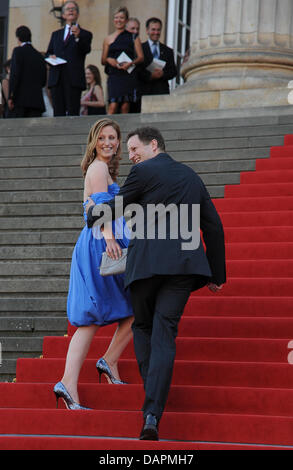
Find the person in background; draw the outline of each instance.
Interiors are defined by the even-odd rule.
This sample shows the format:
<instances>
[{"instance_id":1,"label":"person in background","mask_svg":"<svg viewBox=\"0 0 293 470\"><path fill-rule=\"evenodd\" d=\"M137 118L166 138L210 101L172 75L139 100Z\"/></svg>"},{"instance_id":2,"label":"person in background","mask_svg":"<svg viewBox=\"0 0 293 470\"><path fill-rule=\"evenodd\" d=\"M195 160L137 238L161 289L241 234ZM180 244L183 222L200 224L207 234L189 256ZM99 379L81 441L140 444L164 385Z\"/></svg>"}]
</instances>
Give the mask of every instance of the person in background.
<instances>
[{"instance_id":1,"label":"person in background","mask_svg":"<svg viewBox=\"0 0 293 470\"><path fill-rule=\"evenodd\" d=\"M94 65L88 65L86 68L85 73L88 91L81 97L81 115L106 115L106 110L102 86L100 73L98 68Z\"/></svg>"},{"instance_id":2,"label":"person in background","mask_svg":"<svg viewBox=\"0 0 293 470\"><path fill-rule=\"evenodd\" d=\"M58 30L53 32L49 43L46 55L53 59L57 57L66 60L66 63L59 65L51 66L49 74L48 87L51 91L54 111L54 116L76 115L80 115L80 102L82 90L86 89L85 73L84 66L86 56L91 50L92 33L84 29L77 23L79 15L79 9L78 4L74 1L66 1L62 8L62 16L66 23L64 28Z\"/></svg>"},{"instance_id":3,"label":"person in background","mask_svg":"<svg viewBox=\"0 0 293 470\"><path fill-rule=\"evenodd\" d=\"M117 223L105 224L103 230L97 229L88 229L86 224L81 232L73 252L71 266L69 288L67 302L67 314L70 323L77 328L71 339L67 354L65 368L62 378L53 388L58 405L59 398L63 399L68 409L75 410L83 410L88 409L80 404L78 389L78 380L81 368L95 334L100 327L118 322L118 326L108 348L97 362L96 367L99 376L104 375L109 383L122 385L126 383L121 381L118 369L118 361L122 353L132 337L131 325L133 320L133 312L130 300L130 292L124 288L124 274L102 277L99 271L102 255L105 250L110 258L115 259L121 257L121 249L127 247L129 242L124 219L122 216ZM98 203L109 200L119 192L119 187L117 183L122 147L120 128L116 122L104 117L92 126L88 136L87 146L81 163L81 167L84 178L84 192L83 199L85 208L92 202ZM84 210L84 217L86 222L87 216Z\"/></svg>"},{"instance_id":4,"label":"person in background","mask_svg":"<svg viewBox=\"0 0 293 470\"><path fill-rule=\"evenodd\" d=\"M126 30L133 34L134 40L138 35L139 37L140 29L140 22L137 18L133 17L130 17L127 22L126 26Z\"/></svg>"},{"instance_id":5,"label":"person in background","mask_svg":"<svg viewBox=\"0 0 293 470\"><path fill-rule=\"evenodd\" d=\"M215 293L221 290L226 280L226 269L224 232L221 220L202 180L191 168L175 160L166 153L164 138L158 129L151 127L137 128L129 133L126 139L130 159L134 164L118 195L121 199L124 212L140 204L141 210L139 236L132 235L128 250L125 277L125 288L129 287L134 315L133 328L135 353L144 385L145 397L143 408L144 421L140 436L140 440L159 440L158 428L166 403L172 378L176 349L176 339L180 320L186 304L191 293L207 285L210 290ZM87 221L89 227L105 224L119 215L115 210L115 198L98 205L92 205L88 208ZM149 216L149 206L161 206L161 214L153 218ZM149 236L149 227L154 226L153 236ZM194 216L198 208L198 218L196 223ZM164 225L165 229L163 237L160 228ZM186 235L192 239L186 244ZM202 229L203 240L198 236Z\"/></svg>"},{"instance_id":6,"label":"person in background","mask_svg":"<svg viewBox=\"0 0 293 470\"><path fill-rule=\"evenodd\" d=\"M174 51L170 48L159 41L161 34L162 26L162 22L159 18L153 17L146 20L146 32L148 36L148 40L142 44L144 59L143 67L140 67L139 72L140 85L142 90L142 95L146 95L169 94L170 92L168 81L177 76L177 69L174 60ZM147 68L152 62L156 58L166 62L163 68L156 67L151 73Z\"/></svg>"},{"instance_id":7,"label":"person in background","mask_svg":"<svg viewBox=\"0 0 293 470\"><path fill-rule=\"evenodd\" d=\"M129 69L132 65L136 65L143 62L143 56L141 44L139 37L133 39L133 35L125 29L129 17L127 8L121 7L114 12L114 21L115 31L104 39L101 63L105 66L105 71L108 75L108 98L109 102L108 113L113 114L118 112L119 108L121 113L129 113L130 103L137 101L137 89L136 68L129 73ZM130 61L128 62L119 63L117 60L123 51L129 57Z\"/></svg>"},{"instance_id":8,"label":"person in background","mask_svg":"<svg viewBox=\"0 0 293 470\"><path fill-rule=\"evenodd\" d=\"M5 76L2 80L2 89L1 93L2 99L2 112L3 118L7 118L8 114L8 108L9 88L10 69L11 65L11 58L4 63Z\"/></svg>"},{"instance_id":9,"label":"person in background","mask_svg":"<svg viewBox=\"0 0 293 470\"><path fill-rule=\"evenodd\" d=\"M45 110L42 88L46 85L46 65L43 56L32 46L31 39L31 30L26 26L19 26L16 30L16 35L18 46L13 51L11 61L11 67L9 83L9 96L8 101L9 117L19 118L24 117L40 117Z\"/></svg>"},{"instance_id":10,"label":"person in background","mask_svg":"<svg viewBox=\"0 0 293 470\"><path fill-rule=\"evenodd\" d=\"M133 34L134 39L139 36L140 30L140 22L137 18L133 17L130 17L126 25L126 30ZM139 84L139 80L137 80L137 98L136 102L130 102L130 107L129 112L132 113L140 113L141 111L141 92ZM136 71L137 76L138 75L138 71L142 64L138 64Z\"/></svg>"}]
</instances>

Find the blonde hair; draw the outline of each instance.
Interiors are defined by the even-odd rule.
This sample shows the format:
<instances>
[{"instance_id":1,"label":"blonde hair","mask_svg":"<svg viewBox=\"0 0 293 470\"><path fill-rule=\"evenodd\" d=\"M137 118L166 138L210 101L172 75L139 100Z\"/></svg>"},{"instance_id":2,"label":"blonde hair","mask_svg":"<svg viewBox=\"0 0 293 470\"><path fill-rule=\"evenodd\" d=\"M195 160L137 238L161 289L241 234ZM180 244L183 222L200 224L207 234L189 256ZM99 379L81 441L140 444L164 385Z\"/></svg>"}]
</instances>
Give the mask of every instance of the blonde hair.
<instances>
[{"instance_id":1,"label":"blonde hair","mask_svg":"<svg viewBox=\"0 0 293 470\"><path fill-rule=\"evenodd\" d=\"M109 126L113 127L117 133L119 141L117 152L113 155L111 160L108 165L109 173L114 183L117 179L119 170L119 162L121 159L121 131L119 125L114 121L108 118L104 118L96 122L91 128L88 136L87 145L85 153L81 162L81 167L84 178L89 166L93 162L97 155L96 149L96 145L99 135L101 131L104 127Z\"/></svg>"},{"instance_id":2,"label":"blonde hair","mask_svg":"<svg viewBox=\"0 0 293 470\"><path fill-rule=\"evenodd\" d=\"M129 13L127 8L122 6L123 7L119 7L115 9L114 14L115 16L118 13L123 13L127 21L129 18Z\"/></svg>"}]
</instances>

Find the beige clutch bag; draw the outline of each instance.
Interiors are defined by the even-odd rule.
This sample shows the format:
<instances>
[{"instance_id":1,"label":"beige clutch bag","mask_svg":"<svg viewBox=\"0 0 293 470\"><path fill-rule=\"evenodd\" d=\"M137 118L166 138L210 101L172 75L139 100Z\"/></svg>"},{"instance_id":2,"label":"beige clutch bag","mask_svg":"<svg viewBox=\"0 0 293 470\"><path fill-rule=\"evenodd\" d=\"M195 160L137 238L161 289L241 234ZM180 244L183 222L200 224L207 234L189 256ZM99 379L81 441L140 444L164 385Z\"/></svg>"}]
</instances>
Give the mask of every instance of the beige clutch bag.
<instances>
[{"instance_id":1,"label":"beige clutch bag","mask_svg":"<svg viewBox=\"0 0 293 470\"><path fill-rule=\"evenodd\" d=\"M100 275L103 276L107 276L120 274L124 272L125 272L126 266L127 252L127 248L123 248L125 249L122 249L122 255L118 260L114 260L109 257L106 252L103 252L100 267Z\"/></svg>"}]
</instances>

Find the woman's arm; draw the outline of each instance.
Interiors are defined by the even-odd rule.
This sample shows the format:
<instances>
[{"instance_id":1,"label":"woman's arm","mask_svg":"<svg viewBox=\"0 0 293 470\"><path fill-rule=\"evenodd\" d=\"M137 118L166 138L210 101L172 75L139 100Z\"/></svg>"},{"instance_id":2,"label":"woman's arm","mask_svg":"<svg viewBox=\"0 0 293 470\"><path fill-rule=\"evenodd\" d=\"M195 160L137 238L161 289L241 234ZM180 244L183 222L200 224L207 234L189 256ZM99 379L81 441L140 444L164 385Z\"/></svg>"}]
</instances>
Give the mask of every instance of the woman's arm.
<instances>
[{"instance_id":1,"label":"woman's arm","mask_svg":"<svg viewBox=\"0 0 293 470\"><path fill-rule=\"evenodd\" d=\"M108 64L112 66L113 67L117 67L118 63L116 60L116 59L108 57L109 46L109 42L108 37L104 39L102 53L101 61L102 65L106 65Z\"/></svg>"},{"instance_id":2,"label":"woman's arm","mask_svg":"<svg viewBox=\"0 0 293 470\"><path fill-rule=\"evenodd\" d=\"M109 173L107 164L103 162L99 161L95 161L95 163L90 166L87 171L85 179L85 195L89 195L93 193L100 192L108 192L108 177ZM105 223L101 229L104 238L106 243L106 251L108 255L113 259L118 259L122 254L121 248L115 239L112 229L112 222L110 221ZM91 205L91 200L89 197L89 205Z\"/></svg>"},{"instance_id":3,"label":"woman's arm","mask_svg":"<svg viewBox=\"0 0 293 470\"><path fill-rule=\"evenodd\" d=\"M94 88L94 92L97 98L97 101L82 100L81 103L84 105L92 107L101 107L105 105L104 99L103 92L102 88L98 85L97 84Z\"/></svg>"},{"instance_id":4,"label":"woman's arm","mask_svg":"<svg viewBox=\"0 0 293 470\"><path fill-rule=\"evenodd\" d=\"M144 56L141 42L139 37L137 36L134 42L134 44L136 55L136 59L132 62L135 66L136 65L143 62L144 60Z\"/></svg>"}]
</instances>

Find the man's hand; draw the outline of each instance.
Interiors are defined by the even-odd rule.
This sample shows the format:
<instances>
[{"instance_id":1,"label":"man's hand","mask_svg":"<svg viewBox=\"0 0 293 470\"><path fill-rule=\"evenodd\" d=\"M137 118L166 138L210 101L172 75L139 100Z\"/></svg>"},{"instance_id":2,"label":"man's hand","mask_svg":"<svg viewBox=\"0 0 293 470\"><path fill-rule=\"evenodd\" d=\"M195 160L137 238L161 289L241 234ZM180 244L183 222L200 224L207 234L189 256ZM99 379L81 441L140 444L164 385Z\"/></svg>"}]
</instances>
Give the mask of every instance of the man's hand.
<instances>
[{"instance_id":1,"label":"man's hand","mask_svg":"<svg viewBox=\"0 0 293 470\"><path fill-rule=\"evenodd\" d=\"M207 284L207 286L211 292L217 293L218 292L222 289L223 285L223 284L218 286L217 284L213 283L211 283L211 282Z\"/></svg>"},{"instance_id":2,"label":"man's hand","mask_svg":"<svg viewBox=\"0 0 293 470\"><path fill-rule=\"evenodd\" d=\"M155 69L154 70L151 75L151 79L154 80L160 79L163 75L163 73L164 73L162 69L157 68Z\"/></svg>"},{"instance_id":3,"label":"man's hand","mask_svg":"<svg viewBox=\"0 0 293 470\"><path fill-rule=\"evenodd\" d=\"M80 27L79 29L78 25L72 25L71 27L71 31L73 35L74 35L76 39L79 37L80 33Z\"/></svg>"}]
</instances>

